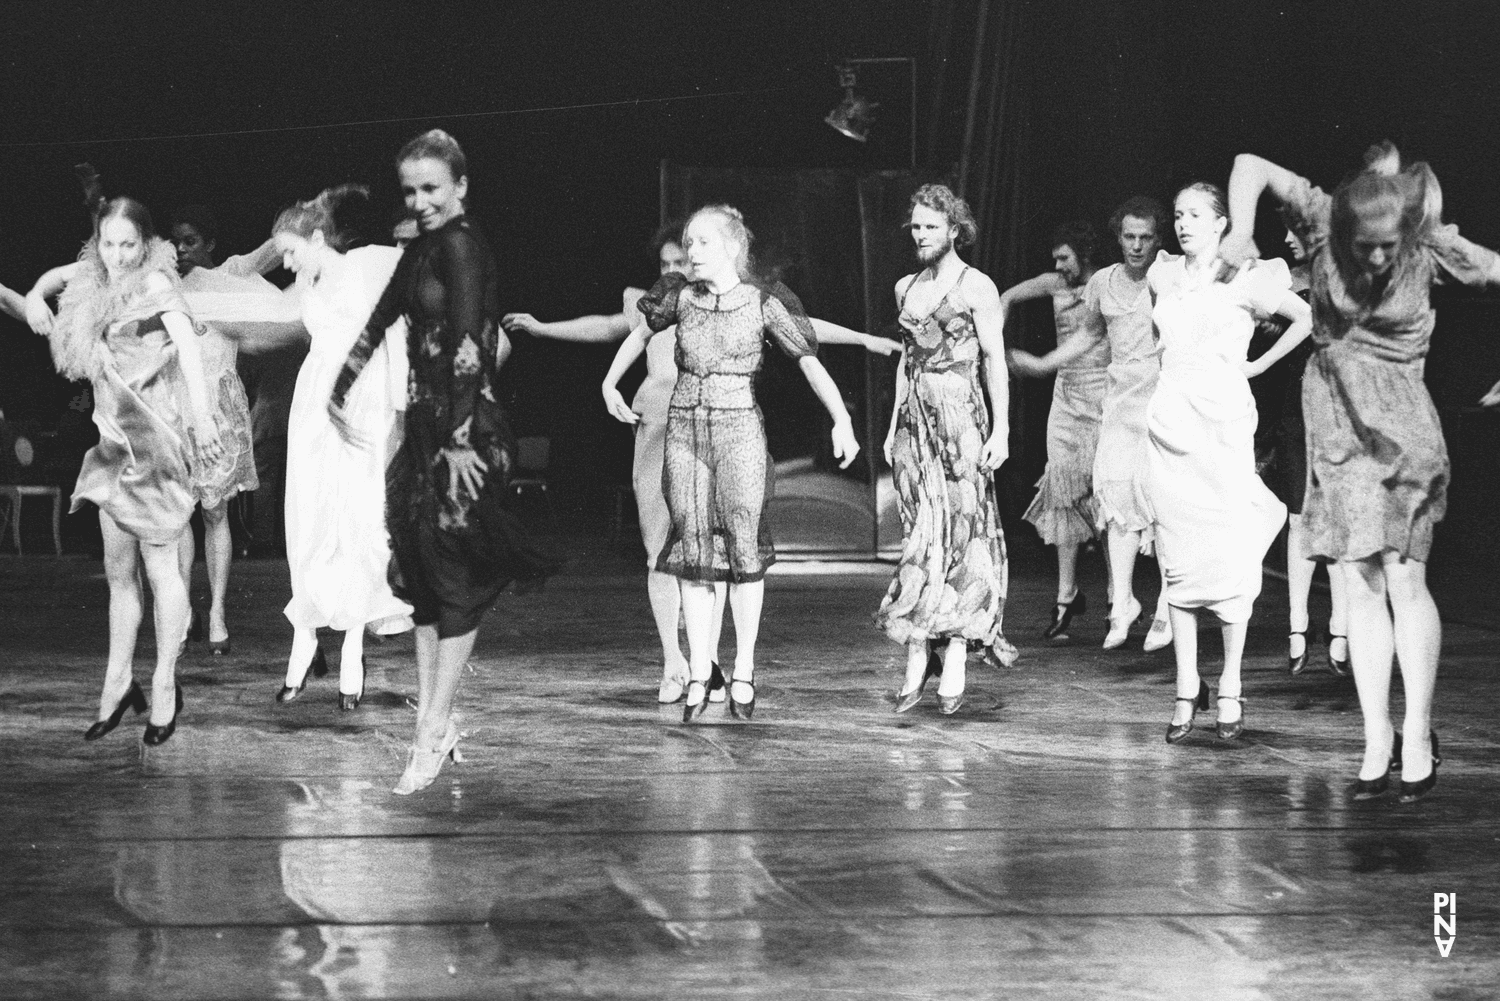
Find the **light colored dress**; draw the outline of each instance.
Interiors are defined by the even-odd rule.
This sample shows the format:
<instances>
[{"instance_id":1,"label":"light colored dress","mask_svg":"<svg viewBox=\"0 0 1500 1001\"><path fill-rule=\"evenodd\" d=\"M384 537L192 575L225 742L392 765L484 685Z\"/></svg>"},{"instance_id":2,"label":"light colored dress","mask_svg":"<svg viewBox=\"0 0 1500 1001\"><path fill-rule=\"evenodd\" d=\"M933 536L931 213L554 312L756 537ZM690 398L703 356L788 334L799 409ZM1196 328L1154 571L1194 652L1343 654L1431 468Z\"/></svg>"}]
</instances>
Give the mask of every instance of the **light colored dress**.
<instances>
[{"instance_id":1,"label":"light colored dress","mask_svg":"<svg viewBox=\"0 0 1500 1001\"><path fill-rule=\"evenodd\" d=\"M1037 485L1038 491L1023 518L1034 525L1041 539L1049 545L1077 545L1095 536L1097 516L1093 490L1093 472L1101 425L1102 404L1106 390L1110 348L1108 340L1101 338L1099 343L1058 371L1047 426L1047 465ZM1086 306L1083 289L1067 288L1052 293L1058 347L1063 345L1090 325L1101 322L1097 313Z\"/></svg>"},{"instance_id":2,"label":"light colored dress","mask_svg":"<svg viewBox=\"0 0 1500 1001\"><path fill-rule=\"evenodd\" d=\"M663 487L663 468L669 406L677 375L675 360L676 328L672 326L648 339L645 352L646 375L633 398L631 408L642 417L636 426L632 478L642 540L645 547L648 568L654 569L665 547L671 528L671 517ZM638 289L627 289L624 294L624 313L632 329L644 319L636 305L644 292Z\"/></svg>"},{"instance_id":3,"label":"light colored dress","mask_svg":"<svg viewBox=\"0 0 1500 1001\"><path fill-rule=\"evenodd\" d=\"M344 411L363 444L345 443L327 416L334 383L402 254L396 248L372 246L348 251L336 276L326 272L318 284L302 284L302 312L312 346L297 376L289 426L285 509L287 549L293 595L283 612L295 628L351 630L374 622L376 632L398 632L410 627L411 606L395 597L387 580L391 554L385 517L386 469L399 408L404 402L406 361L403 338L389 334L351 388Z\"/></svg>"},{"instance_id":4,"label":"light colored dress","mask_svg":"<svg viewBox=\"0 0 1500 1001\"><path fill-rule=\"evenodd\" d=\"M1283 208L1291 224L1310 249L1314 351L1302 376L1302 402L1307 434L1307 486L1302 513L1307 558L1351 562L1395 552L1402 560L1427 561L1436 524L1445 514L1450 465L1437 413L1423 380L1424 363L1436 319L1430 300L1430 285L1446 277L1474 286L1488 283L1500 267L1496 253L1462 238L1454 225L1440 226L1424 237L1416 253L1397 265L1387 290L1373 309L1352 298L1335 264L1328 242L1331 197L1300 177Z\"/></svg>"},{"instance_id":5,"label":"light colored dress","mask_svg":"<svg viewBox=\"0 0 1500 1001\"><path fill-rule=\"evenodd\" d=\"M1155 523L1157 556L1165 574L1167 603L1180 608L1208 608L1225 623L1247 622L1262 582L1261 561L1286 518L1286 509L1255 472L1254 435L1257 423L1256 405L1243 369L1256 318L1278 309L1290 288L1290 275L1283 261L1250 262L1225 282L1204 276L1188 276L1183 257L1162 252L1147 274L1155 303L1153 315L1163 346L1161 375L1146 412L1150 443L1146 491Z\"/></svg>"},{"instance_id":6,"label":"light colored dress","mask_svg":"<svg viewBox=\"0 0 1500 1001\"><path fill-rule=\"evenodd\" d=\"M1110 358L1107 370L1107 386L1102 405L1100 433L1093 471L1093 488L1097 509L1097 525L1101 530L1111 524L1129 532L1151 532L1150 508L1144 493L1149 444L1146 422L1147 407L1157 384L1161 366L1161 350L1153 322L1149 283L1143 283L1137 296L1129 300L1117 290L1128 286L1123 265L1116 264L1097 271L1086 287L1084 296L1087 306L1102 317L1109 344Z\"/></svg>"},{"instance_id":7,"label":"light colored dress","mask_svg":"<svg viewBox=\"0 0 1500 1001\"><path fill-rule=\"evenodd\" d=\"M903 331L908 392L899 409L893 449L894 480L904 535L900 562L876 616L877 625L899 644L960 638L987 649L1002 663L1011 664L1017 653L1001 632L1008 581L1006 552L992 475L978 464L991 425L980 381L982 355L971 306L963 295L963 274L929 315L916 318L901 307L898 319Z\"/></svg>"}]
</instances>

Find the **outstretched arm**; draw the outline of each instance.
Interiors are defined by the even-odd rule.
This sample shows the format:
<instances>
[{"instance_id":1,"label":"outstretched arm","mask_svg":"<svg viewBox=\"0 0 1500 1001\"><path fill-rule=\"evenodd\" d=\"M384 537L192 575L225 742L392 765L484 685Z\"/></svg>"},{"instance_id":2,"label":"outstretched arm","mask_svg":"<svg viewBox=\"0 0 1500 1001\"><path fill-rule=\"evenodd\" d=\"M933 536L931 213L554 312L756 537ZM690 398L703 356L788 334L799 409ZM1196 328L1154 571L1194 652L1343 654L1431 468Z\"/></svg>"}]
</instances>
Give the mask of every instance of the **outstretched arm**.
<instances>
[{"instance_id":1,"label":"outstretched arm","mask_svg":"<svg viewBox=\"0 0 1500 1001\"><path fill-rule=\"evenodd\" d=\"M1008 459L1008 427L1009 389L1003 337L1003 297L997 294L994 284L988 277L976 273L969 281L964 293L972 305L977 336L981 347L986 385L990 398L991 428L980 454L980 463L986 470L995 470Z\"/></svg>"},{"instance_id":2,"label":"outstretched arm","mask_svg":"<svg viewBox=\"0 0 1500 1001\"><path fill-rule=\"evenodd\" d=\"M246 254L229 257L218 266L217 270L221 270L228 274L245 275L265 275L276 269L282 262L282 255L276 247L273 236L254 250Z\"/></svg>"},{"instance_id":3,"label":"outstretched arm","mask_svg":"<svg viewBox=\"0 0 1500 1001\"><path fill-rule=\"evenodd\" d=\"M632 410L617 388L619 381L644 352L651 333L648 326L643 322L630 332L621 344L603 381L601 389L607 409L616 419L628 424L638 424L642 417Z\"/></svg>"},{"instance_id":4,"label":"outstretched arm","mask_svg":"<svg viewBox=\"0 0 1500 1001\"><path fill-rule=\"evenodd\" d=\"M886 338L874 336L813 317L809 317L820 344L854 345L863 347L869 352L888 356L902 351L900 343Z\"/></svg>"},{"instance_id":5,"label":"outstretched arm","mask_svg":"<svg viewBox=\"0 0 1500 1001\"><path fill-rule=\"evenodd\" d=\"M0 285L0 311L19 321L26 322L26 309L24 297L4 285Z\"/></svg>"},{"instance_id":6,"label":"outstretched arm","mask_svg":"<svg viewBox=\"0 0 1500 1001\"><path fill-rule=\"evenodd\" d=\"M60 294L77 273L82 262L74 263L51 269L41 276L27 295L25 301L25 318L35 333L46 336L52 332L53 314L45 301Z\"/></svg>"},{"instance_id":7,"label":"outstretched arm","mask_svg":"<svg viewBox=\"0 0 1500 1001\"><path fill-rule=\"evenodd\" d=\"M1066 342L1047 354L1039 357L1018 349L1011 350L1008 354L1009 367L1022 376L1040 377L1052 374L1083 355L1106 337L1106 331L1102 324L1085 326L1070 337Z\"/></svg>"},{"instance_id":8,"label":"outstretched arm","mask_svg":"<svg viewBox=\"0 0 1500 1001\"><path fill-rule=\"evenodd\" d=\"M840 468L847 468L858 454L859 446L853 431L851 418L844 406L837 386L815 355L805 355L799 359L799 365L810 386L835 422L832 433L834 456L841 459Z\"/></svg>"},{"instance_id":9,"label":"outstretched arm","mask_svg":"<svg viewBox=\"0 0 1500 1001\"><path fill-rule=\"evenodd\" d=\"M609 315L589 315L568 320L545 322L537 320L531 313L511 313L502 317L502 325L505 330L514 333L519 331L538 337L583 343L608 343L620 340L632 332L628 320L624 313Z\"/></svg>"},{"instance_id":10,"label":"outstretched arm","mask_svg":"<svg viewBox=\"0 0 1500 1001\"><path fill-rule=\"evenodd\" d=\"M1283 300L1276 310L1276 314L1290 320L1291 324L1272 346L1255 360L1243 362L1243 370L1247 378L1253 378L1265 372L1276 362L1285 356L1310 335L1312 327L1310 306L1295 293L1287 291Z\"/></svg>"}]
</instances>

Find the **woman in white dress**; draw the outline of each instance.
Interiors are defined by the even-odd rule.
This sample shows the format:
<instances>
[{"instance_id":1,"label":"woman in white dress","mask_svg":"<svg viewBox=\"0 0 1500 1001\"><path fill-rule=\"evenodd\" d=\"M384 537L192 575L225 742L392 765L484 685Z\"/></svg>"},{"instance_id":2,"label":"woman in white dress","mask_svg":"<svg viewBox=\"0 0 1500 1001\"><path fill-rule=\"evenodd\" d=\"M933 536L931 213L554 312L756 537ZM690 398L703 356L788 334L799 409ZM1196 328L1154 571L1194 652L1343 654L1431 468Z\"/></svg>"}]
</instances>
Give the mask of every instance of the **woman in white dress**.
<instances>
[{"instance_id":1,"label":"woman in white dress","mask_svg":"<svg viewBox=\"0 0 1500 1001\"><path fill-rule=\"evenodd\" d=\"M1219 258L1220 244L1229 224L1223 191L1202 181L1180 190L1175 201L1175 226L1183 256L1160 253L1146 276L1154 299L1153 316L1163 347L1161 375L1146 412L1149 437L1146 495L1154 517L1158 558L1163 566L1177 665L1177 701L1165 740L1174 744L1192 731L1194 710L1207 708L1209 693L1197 666L1197 609L1208 609L1221 623L1225 661L1219 685L1218 736L1229 741L1243 732L1241 661L1248 619L1261 587L1261 560L1286 519L1286 508L1255 474L1254 436L1258 416L1247 379L1264 371L1311 333L1310 307L1290 289L1290 274L1283 261L1253 261L1234 269ZM1292 321L1280 339L1253 363L1245 360L1256 317L1274 313Z\"/></svg>"},{"instance_id":2,"label":"woman in white dress","mask_svg":"<svg viewBox=\"0 0 1500 1001\"><path fill-rule=\"evenodd\" d=\"M302 291L303 319L312 343L297 379L289 427L285 509L287 547L293 595L284 612L294 627L293 645L278 702L289 702L303 692L309 668L322 675L327 669L315 630L323 627L345 631L340 667L340 709L356 709L364 693L363 637L366 626L379 635L411 629L411 607L394 596L387 580L391 556L385 518L385 472L405 395L406 373L404 338L387 337L353 387L344 410L357 442L345 442L329 418L327 404L337 377L396 266L402 251L376 245L345 251L346 239L334 222L338 204L350 197L366 197L363 189L346 186L325 191L315 199L286 209L275 222L274 238Z\"/></svg>"}]
</instances>

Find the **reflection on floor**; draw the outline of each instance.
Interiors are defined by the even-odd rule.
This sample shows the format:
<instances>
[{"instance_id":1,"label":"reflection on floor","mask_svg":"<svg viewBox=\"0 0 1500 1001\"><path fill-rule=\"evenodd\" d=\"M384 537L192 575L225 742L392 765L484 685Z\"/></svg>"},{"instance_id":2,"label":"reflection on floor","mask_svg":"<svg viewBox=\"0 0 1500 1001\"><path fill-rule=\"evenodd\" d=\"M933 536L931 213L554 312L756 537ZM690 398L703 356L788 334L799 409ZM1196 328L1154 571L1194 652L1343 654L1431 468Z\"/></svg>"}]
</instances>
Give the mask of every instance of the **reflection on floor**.
<instances>
[{"instance_id":1,"label":"reflection on floor","mask_svg":"<svg viewBox=\"0 0 1500 1001\"><path fill-rule=\"evenodd\" d=\"M0 939L5 997L182 998L526 997L531 998L1487 998L1500 976L1500 857L1494 840L1499 693L1492 633L1449 627L1436 713L1445 759L1435 793L1417 805L1349 801L1361 734L1353 687L1317 666L1297 679L1284 674L1284 590L1269 581L1249 643L1246 738L1224 744L1205 726L1174 748L1161 740L1172 698L1170 652L1100 651L1104 618L1091 612L1068 647L1041 644L1051 584L1045 561L1016 561L1008 630L1024 657L1012 671L971 667L970 704L948 719L929 700L903 717L890 712L900 653L869 625L886 580L866 572L783 575L768 584L756 722L742 725L714 707L699 725L681 726L679 708L655 705L656 643L636 559L592 551L540 595L504 598L487 622L459 706L467 761L409 800L390 795L412 727L416 682L408 637L368 648L369 696L355 713L338 713L332 675L287 707L273 703L287 648L285 565L238 563L230 617L235 654L216 660L194 645L181 670L187 703L175 738L146 751L135 716L97 744L79 739L94 714L105 642L104 585L96 562L11 558L0 565L3 789ZM1433 942L1433 893L1457 893L1457 939L1447 959ZM1141 589L1155 601L1147 562ZM136 663L147 678L148 641Z\"/></svg>"}]
</instances>

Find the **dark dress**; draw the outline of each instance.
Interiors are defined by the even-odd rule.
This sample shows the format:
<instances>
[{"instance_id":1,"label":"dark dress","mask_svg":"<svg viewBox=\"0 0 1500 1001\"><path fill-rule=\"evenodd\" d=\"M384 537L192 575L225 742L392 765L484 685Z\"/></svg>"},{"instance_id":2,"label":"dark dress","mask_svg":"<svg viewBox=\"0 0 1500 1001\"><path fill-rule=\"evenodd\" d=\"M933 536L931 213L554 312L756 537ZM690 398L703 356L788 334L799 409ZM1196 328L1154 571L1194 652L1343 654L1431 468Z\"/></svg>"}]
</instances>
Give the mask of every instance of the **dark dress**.
<instances>
[{"instance_id":1,"label":"dark dress","mask_svg":"<svg viewBox=\"0 0 1500 1001\"><path fill-rule=\"evenodd\" d=\"M537 581L555 572L562 561L534 542L505 504L516 445L509 422L495 395L499 305L498 268L487 244L473 222L461 215L409 245L334 385L333 402L340 407L390 325L404 315L409 323L407 346L410 369L404 439L388 470L386 506L393 558L391 584L396 595L413 605L416 625L436 625L441 639L473 632L483 614L509 583ZM444 450L473 450L488 467L477 500L459 485L451 493Z\"/></svg>"},{"instance_id":2,"label":"dark dress","mask_svg":"<svg viewBox=\"0 0 1500 1001\"><path fill-rule=\"evenodd\" d=\"M653 332L677 324L676 360L678 375L668 412L662 485L671 517L671 529L656 569L689 581L746 583L761 580L776 556L763 514L773 489L773 469L767 449L763 417L754 397L753 381L762 364L764 344L769 339L791 358L815 355L818 341L797 296L780 283L764 285L745 280L724 294L715 294L677 274L668 274L640 301L639 308Z\"/></svg>"}]
</instances>

